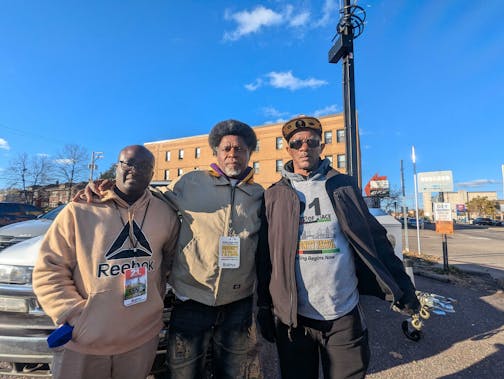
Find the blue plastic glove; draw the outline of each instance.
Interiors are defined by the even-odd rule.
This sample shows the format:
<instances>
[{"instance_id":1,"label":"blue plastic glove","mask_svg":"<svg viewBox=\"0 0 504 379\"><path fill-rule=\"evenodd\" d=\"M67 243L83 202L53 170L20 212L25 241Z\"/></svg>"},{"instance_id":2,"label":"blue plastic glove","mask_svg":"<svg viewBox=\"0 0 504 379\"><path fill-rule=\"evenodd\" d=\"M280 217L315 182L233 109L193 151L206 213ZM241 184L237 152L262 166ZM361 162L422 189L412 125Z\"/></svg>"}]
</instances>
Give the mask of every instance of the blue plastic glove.
<instances>
[{"instance_id":1,"label":"blue plastic glove","mask_svg":"<svg viewBox=\"0 0 504 379\"><path fill-rule=\"evenodd\" d=\"M48 347L53 348L61 346L65 344L72 339L72 334L74 327L67 323L66 323L61 326L52 332L47 338Z\"/></svg>"}]
</instances>

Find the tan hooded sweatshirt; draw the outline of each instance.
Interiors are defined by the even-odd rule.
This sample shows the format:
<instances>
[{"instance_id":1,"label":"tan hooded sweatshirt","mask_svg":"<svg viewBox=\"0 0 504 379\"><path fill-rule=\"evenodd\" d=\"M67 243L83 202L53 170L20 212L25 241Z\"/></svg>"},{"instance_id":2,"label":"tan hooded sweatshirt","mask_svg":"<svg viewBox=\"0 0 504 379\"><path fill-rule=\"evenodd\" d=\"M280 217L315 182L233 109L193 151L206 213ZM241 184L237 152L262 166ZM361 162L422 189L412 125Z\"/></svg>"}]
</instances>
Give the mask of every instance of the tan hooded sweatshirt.
<instances>
[{"instance_id":1,"label":"tan hooded sweatshirt","mask_svg":"<svg viewBox=\"0 0 504 379\"><path fill-rule=\"evenodd\" d=\"M58 326L66 322L74 326L72 338L64 347L84 354L107 355L120 354L140 346L156 336L163 326L162 316L167 268L173 257L180 225L175 212L164 202L154 197L147 189L140 199L130 206L110 189L101 203L88 204L72 202L63 209L51 226L44 238L33 274L33 288L40 304ZM144 266L147 273L147 296L145 301L125 306L125 280L127 269L135 269Z\"/></svg>"}]
</instances>

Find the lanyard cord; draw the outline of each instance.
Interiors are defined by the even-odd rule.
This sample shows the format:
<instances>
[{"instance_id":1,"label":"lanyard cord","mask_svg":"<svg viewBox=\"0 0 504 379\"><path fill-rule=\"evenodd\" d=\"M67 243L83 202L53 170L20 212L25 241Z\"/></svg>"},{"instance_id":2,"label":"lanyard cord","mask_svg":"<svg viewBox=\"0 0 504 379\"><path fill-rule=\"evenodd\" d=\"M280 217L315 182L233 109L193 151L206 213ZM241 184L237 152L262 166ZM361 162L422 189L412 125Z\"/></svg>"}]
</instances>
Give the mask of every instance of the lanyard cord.
<instances>
[{"instance_id":1,"label":"lanyard cord","mask_svg":"<svg viewBox=\"0 0 504 379\"><path fill-rule=\"evenodd\" d=\"M234 229L233 228L233 211L235 198L235 194L236 186L232 186L231 189L231 200L230 215L228 227L228 231L227 235L230 236L235 236L237 235Z\"/></svg>"},{"instance_id":2,"label":"lanyard cord","mask_svg":"<svg viewBox=\"0 0 504 379\"><path fill-rule=\"evenodd\" d=\"M134 216L133 218L129 211L128 213L128 217L129 231L128 235L131 245L135 250L138 244L138 237L134 236L133 227L132 221L134 221ZM141 222L140 229L140 231L143 227L146 217L147 212L150 204L150 200L149 200L146 206L146 208ZM126 224L116 203L114 201L114 204L119 215L119 217L123 226L123 228Z\"/></svg>"}]
</instances>

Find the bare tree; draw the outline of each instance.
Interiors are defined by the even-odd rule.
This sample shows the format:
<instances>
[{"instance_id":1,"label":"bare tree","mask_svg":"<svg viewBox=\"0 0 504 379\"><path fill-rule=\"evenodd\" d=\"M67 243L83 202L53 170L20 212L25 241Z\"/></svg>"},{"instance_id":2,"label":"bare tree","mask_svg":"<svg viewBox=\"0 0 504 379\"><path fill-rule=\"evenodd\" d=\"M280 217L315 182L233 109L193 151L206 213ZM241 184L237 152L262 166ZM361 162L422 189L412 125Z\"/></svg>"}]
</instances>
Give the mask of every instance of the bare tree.
<instances>
[{"instance_id":1,"label":"bare tree","mask_svg":"<svg viewBox=\"0 0 504 379\"><path fill-rule=\"evenodd\" d=\"M74 144L64 145L62 150L58 155L56 162L59 174L59 175L68 186L68 201L70 201L72 196L72 190L74 183L84 180L85 176L84 176L87 171L87 164L88 152L84 147Z\"/></svg>"},{"instance_id":2,"label":"bare tree","mask_svg":"<svg viewBox=\"0 0 504 379\"><path fill-rule=\"evenodd\" d=\"M30 170L32 181L32 186L44 185L48 183L52 174L54 170L54 164L52 160L46 155L39 155L31 158Z\"/></svg>"},{"instance_id":3,"label":"bare tree","mask_svg":"<svg viewBox=\"0 0 504 379\"><path fill-rule=\"evenodd\" d=\"M10 161L8 169L8 174L10 178L10 187L21 187L25 203L29 204L29 197L27 189L28 185L29 157L27 153L20 153L17 157Z\"/></svg>"},{"instance_id":4,"label":"bare tree","mask_svg":"<svg viewBox=\"0 0 504 379\"><path fill-rule=\"evenodd\" d=\"M48 178L50 177L53 167L51 160L45 155L31 157L26 153L21 153L11 161L7 170L9 177L10 187L21 187L22 192L25 203L33 203L33 194L28 188L47 184Z\"/></svg>"},{"instance_id":5,"label":"bare tree","mask_svg":"<svg viewBox=\"0 0 504 379\"><path fill-rule=\"evenodd\" d=\"M385 211L389 212L393 211L397 217L398 209L401 213L402 211L402 206L401 191L397 189L390 189L388 195L381 198L381 207L385 209Z\"/></svg>"}]
</instances>

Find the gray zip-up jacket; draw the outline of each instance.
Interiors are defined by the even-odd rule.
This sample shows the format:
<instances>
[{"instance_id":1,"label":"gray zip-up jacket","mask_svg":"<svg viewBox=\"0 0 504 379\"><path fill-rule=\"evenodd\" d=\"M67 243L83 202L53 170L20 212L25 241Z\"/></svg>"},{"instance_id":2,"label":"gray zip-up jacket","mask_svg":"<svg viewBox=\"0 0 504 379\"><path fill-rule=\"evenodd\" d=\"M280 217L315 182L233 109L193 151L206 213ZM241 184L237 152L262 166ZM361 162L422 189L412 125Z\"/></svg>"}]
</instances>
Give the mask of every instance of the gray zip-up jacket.
<instances>
[{"instance_id":1,"label":"gray zip-up jacket","mask_svg":"<svg viewBox=\"0 0 504 379\"><path fill-rule=\"evenodd\" d=\"M395 255L394 250L386 236L386 229L370 214L354 178L339 173L327 165L321 165L327 169L326 189L343 232L353 249L359 290L361 294L373 295L386 300L399 307L414 310L420 308L415 293L415 289L400 259ZM258 306L263 307L273 307L274 312L281 322L292 327L297 327L297 294L295 274L295 258L297 249L300 211L300 201L289 180L284 177L265 191L262 212L262 222L256 266L258 279ZM285 165L286 170L292 172L292 160Z\"/></svg>"}]
</instances>

